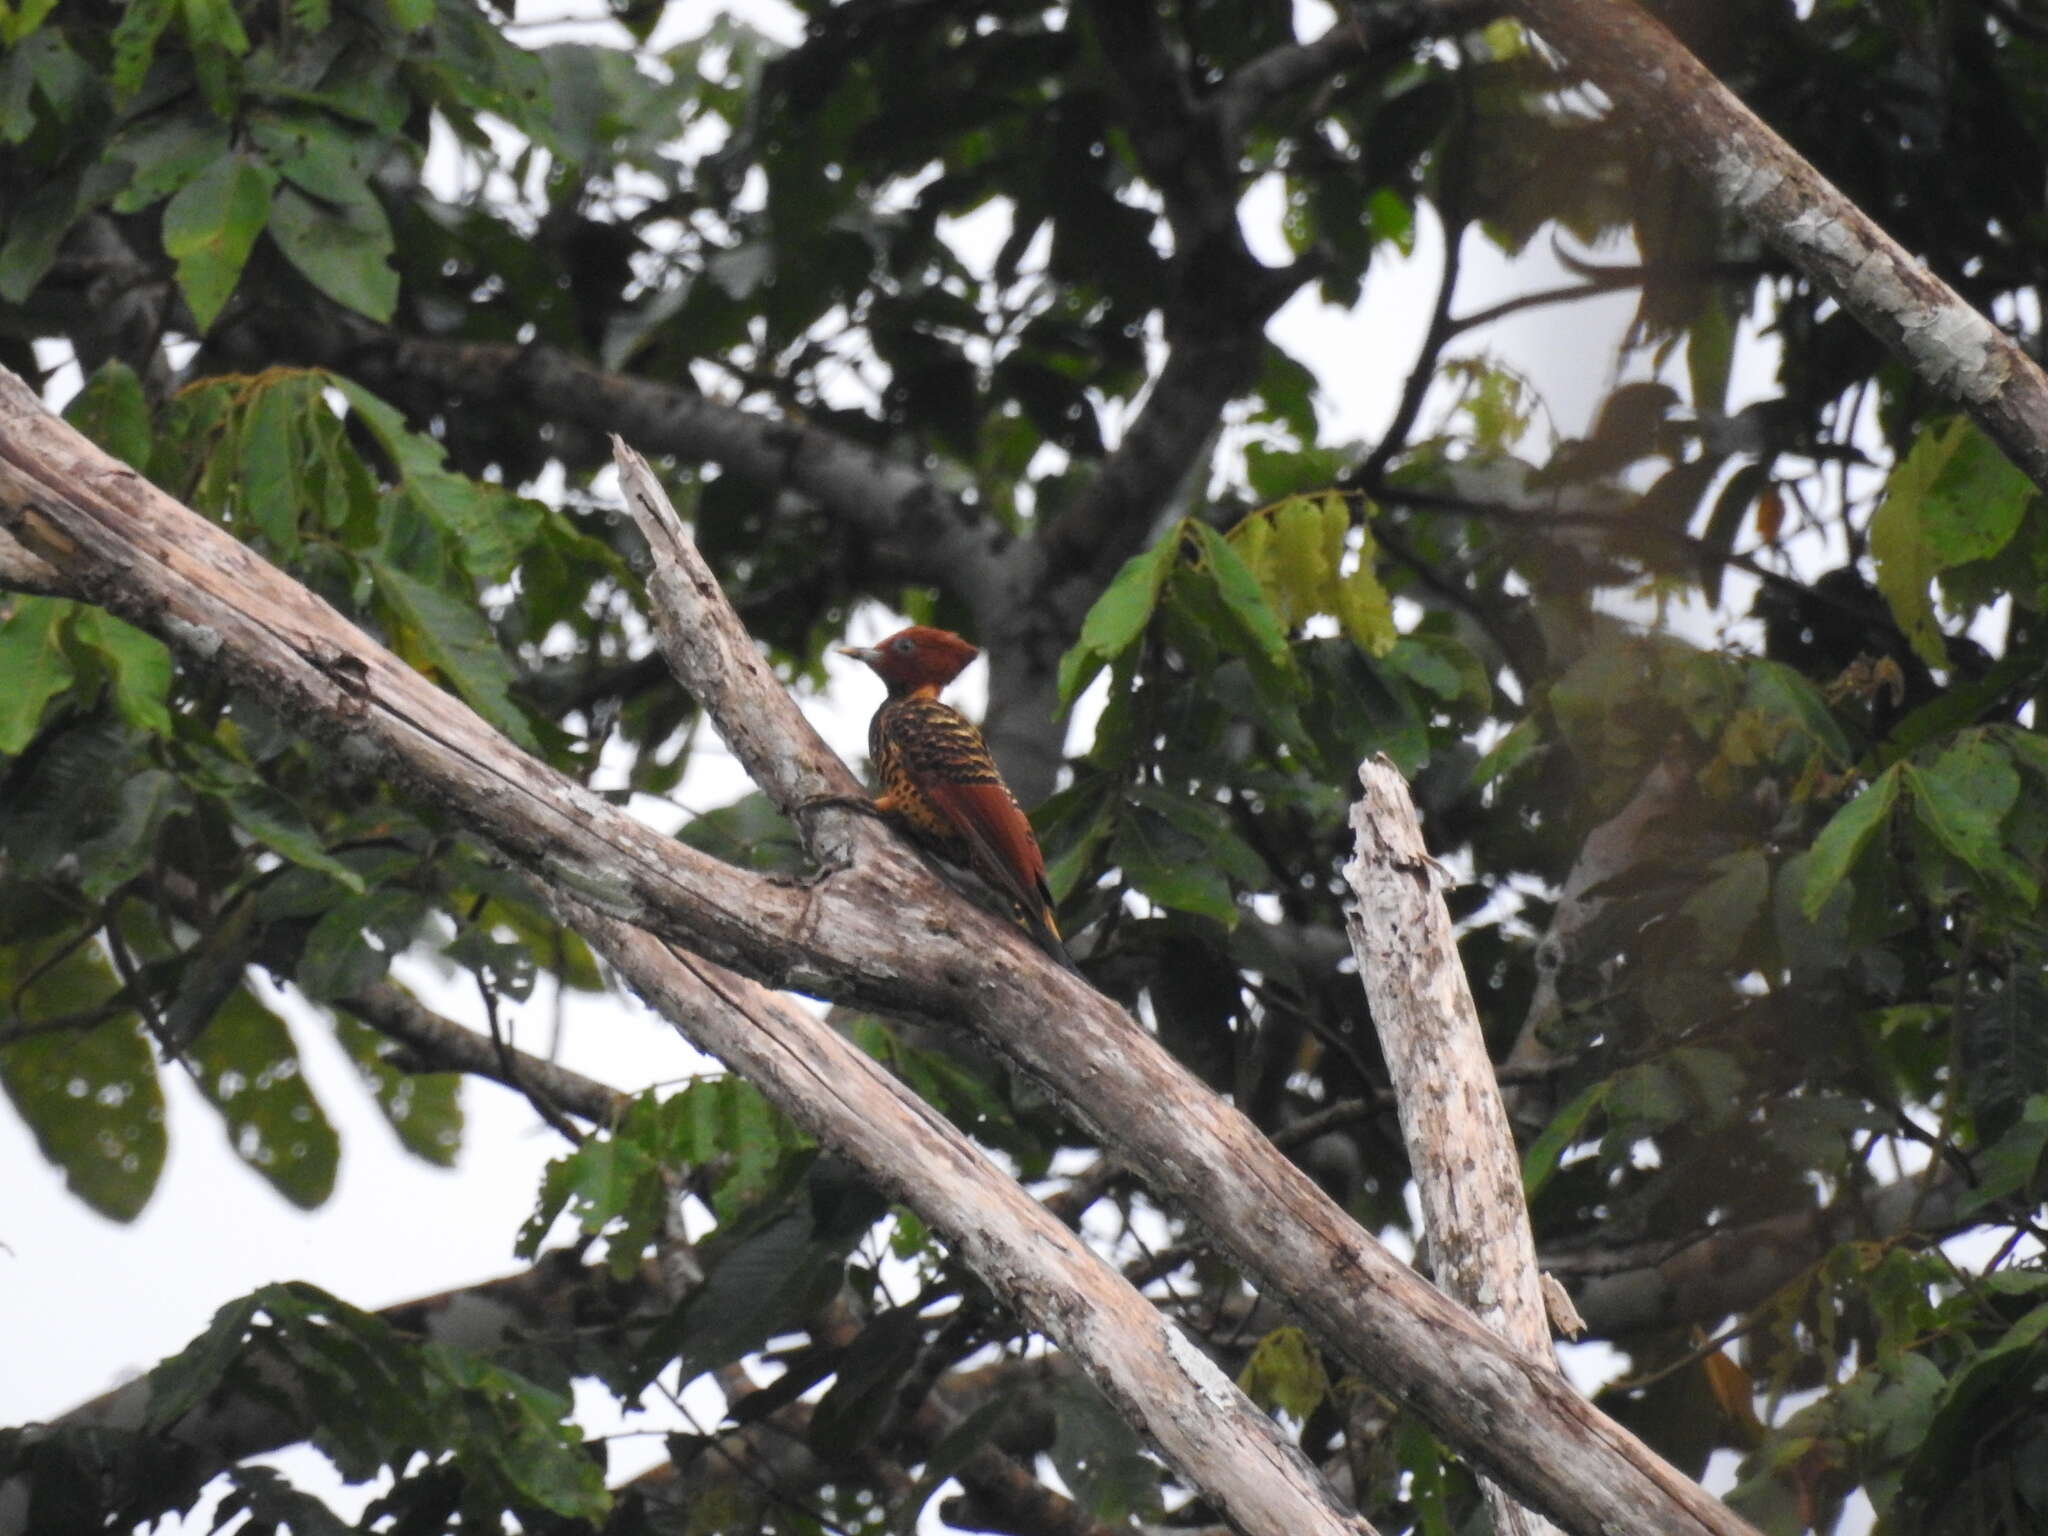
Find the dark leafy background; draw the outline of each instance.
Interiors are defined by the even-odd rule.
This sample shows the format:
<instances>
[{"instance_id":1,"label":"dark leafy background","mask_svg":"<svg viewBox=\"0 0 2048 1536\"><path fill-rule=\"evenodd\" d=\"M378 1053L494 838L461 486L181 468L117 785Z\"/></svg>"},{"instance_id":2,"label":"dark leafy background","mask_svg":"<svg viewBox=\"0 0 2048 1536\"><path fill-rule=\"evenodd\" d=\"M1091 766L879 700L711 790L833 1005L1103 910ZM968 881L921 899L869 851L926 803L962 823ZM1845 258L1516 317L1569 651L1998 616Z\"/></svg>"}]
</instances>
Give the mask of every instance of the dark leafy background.
<instances>
[{"instance_id":1,"label":"dark leafy background","mask_svg":"<svg viewBox=\"0 0 2048 1536\"><path fill-rule=\"evenodd\" d=\"M872 603L969 630L993 652L992 729L1036 817L1084 965L1377 1231L1408 1232L1404 1159L1341 923L1344 812L1359 757L1384 751L1411 776L1457 890L1466 959L1522 1137L1540 1247L1624 1365L1602 1402L1687 1470L1740 1455L1738 1505L1770 1532L1828 1528L1857 1493L1896 1531L2029 1532L2047 1524L2039 1208L2048 1098L2041 880L2048 847L2041 498L1973 429L1641 142L1592 114L1487 6L1358 6L1358 42L1297 52L1287 5L806 4L792 50L727 17L655 52L661 5L610 7L639 49L525 40L505 13L470 0L18 2L0 11L0 361L37 381L78 364L75 424L321 594L527 749L580 778L619 762L633 791L672 791L700 742L690 705L649 661L633 543L592 484L632 380L780 447L707 473L708 446L667 466L704 548L784 674L812 682L850 618ZM624 1284L667 1240L670 1201L695 1202L705 1281L654 1321L595 1311L574 1344L541 1336L504 1358L462 1352L280 1276L152 1374L147 1425L0 1438L0 1467L33 1467L49 1518L137 1520L189 1505L212 1472L155 1435L215 1390L252 1391L283 1361L304 1393L305 1433L349 1479L391 1477L359 1528L744 1531L902 1527L977 1447L1049 1462L1081 1510L1112 1526L1187 1498L1085 1387L1019 1352L1015 1327L907 1213L886 1211L740 1083L639 1098L550 1170L522 1254L572 1231L607 1243L575 1285ZM189 1070L241 1158L286 1201L317 1209L333 1192L339 1141L300 1067L293 1030L331 1025L408 1150L447 1165L465 1136L457 1078L375 1028L394 955L439 956L508 1009L541 988L602 989L590 954L480 849L121 623L56 596L0 600L0 1086L78 1199L117 1222L146 1206L167 1156L160 1073ZM2048 26L2016 0L1676 0L1656 7L1749 102L1976 305L2037 343L2048 223ZM1263 329L1292 292L1349 304L1427 218L1474 248L1571 250L1569 288L1636 296L1626 364L1583 437L1559 439L1527 381L1491 358L1448 288L1419 356L1372 360L1411 381L1382 440L1335 442L1319 423L1318 380ZM1335 1368L1172 1217L1105 1177L1091 1228L1391 1530L1460 1528L1474 1488L1422 1427ZM734 1409L740 1432L829 1381L800 1423L827 1475L719 1483L714 1427L671 1444L689 1514L642 1484L613 1490L565 1410L574 1377L635 1400L677 1359L688 1378L767 1351L788 1374ZM1029 1178L1089 1165L1089 1142L1036 1095L929 1031L866 1018L845 1027ZM921 500L849 506L800 478L797 448L823 441L922 478ZM223 1508L257 1530L350 1528L271 1470L237 1466ZM794 856L757 800L695 819L683 836L756 863ZM1282 188L1291 267L1252 259L1234 209L1259 177ZM999 205L1014 232L982 273L947 246L942 221ZM1060 764L1057 719L1093 683L1105 700L1090 749ZM1778 362L1767 397L1731 407L1735 356L1764 336ZM984 563L944 559L932 529L996 531ZM305 1003L286 1024L259 975ZM916 1428L939 1392L953 1432Z\"/></svg>"}]
</instances>

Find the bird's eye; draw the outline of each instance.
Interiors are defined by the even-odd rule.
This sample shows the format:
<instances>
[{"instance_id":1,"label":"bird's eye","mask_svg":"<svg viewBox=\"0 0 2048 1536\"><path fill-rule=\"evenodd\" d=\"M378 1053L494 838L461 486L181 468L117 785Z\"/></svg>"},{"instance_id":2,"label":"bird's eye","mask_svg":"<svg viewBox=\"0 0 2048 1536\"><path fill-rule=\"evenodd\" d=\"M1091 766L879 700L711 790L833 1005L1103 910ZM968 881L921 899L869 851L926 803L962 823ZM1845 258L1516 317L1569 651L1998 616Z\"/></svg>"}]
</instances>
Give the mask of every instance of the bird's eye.
<instances>
[{"instance_id":1,"label":"bird's eye","mask_svg":"<svg viewBox=\"0 0 2048 1536\"><path fill-rule=\"evenodd\" d=\"M894 643L892 649L899 654L907 655L912 653L916 647L914 641L908 637L899 637Z\"/></svg>"}]
</instances>

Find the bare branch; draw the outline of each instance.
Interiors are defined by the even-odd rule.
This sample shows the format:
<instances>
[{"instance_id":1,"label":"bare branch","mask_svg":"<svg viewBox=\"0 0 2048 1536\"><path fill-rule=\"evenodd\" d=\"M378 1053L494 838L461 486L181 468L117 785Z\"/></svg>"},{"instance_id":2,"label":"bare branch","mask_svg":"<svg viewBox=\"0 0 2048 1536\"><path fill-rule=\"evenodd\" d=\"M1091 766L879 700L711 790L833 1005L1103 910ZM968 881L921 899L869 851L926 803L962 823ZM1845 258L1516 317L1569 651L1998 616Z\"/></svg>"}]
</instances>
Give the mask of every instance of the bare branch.
<instances>
[{"instance_id":1,"label":"bare branch","mask_svg":"<svg viewBox=\"0 0 2048 1536\"><path fill-rule=\"evenodd\" d=\"M1454 928L1440 891L1441 868L1428 853L1408 787L1391 761L1380 755L1360 764L1361 797L1351 812L1356 852L1343 872L1357 902L1347 909L1347 928L1396 1096L1402 1130L1423 1207L1433 1269L1438 1282L1523 1353L1556 1369L1520 1169L1476 1007L1457 950ZM1498 1531L1528 1536L1556 1530L1490 1481L1482 1485Z\"/></svg>"},{"instance_id":2,"label":"bare branch","mask_svg":"<svg viewBox=\"0 0 2048 1536\"><path fill-rule=\"evenodd\" d=\"M403 987L387 978L338 1001L337 1005L388 1038L406 1045L430 1069L462 1072L495 1081L520 1093L539 1093L560 1108L596 1126L615 1126L632 1102L631 1096L561 1065L496 1042L425 1007Z\"/></svg>"},{"instance_id":3,"label":"bare branch","mask_svg":"<svg viewBox=\"0 0 2048 1536\"><path fill-rule=\"evenodd\" d=\"M1615 1255L1545 1255L1544 1264L1569 1279L1577 1268L1585 1277L1572 1296L1592 1333L1608 1338L1691 1323L1708 1325L1756 1306L1820 1260L1837 1244L1857 1238L1882 1240L1921 1235L1930 1240L1961 1229L1977 1219L1962 1211L1968 1183L1952 1169L1944 1169L1930 1186L1915 1178L1900 1179L1873 1191L1847 1191L1829 1204L1707 1234L1686 1245L1659 1244L1656 1252L1620 1256L1627 1267L1613 1267ZM1587 1275L1587 1261L1598 1260Z\"/></svg>"},{"instance_id":4,"label":"bare branch","mask_svg":"<svg viewBox=\"0 0 2048 1536\"><path fill-rule=\"evenodd\" d=\"M1300 1454L1192 1343L952 1126L846 1039L788 999L636 929L564 899L564 915L653 1004L703 1049L719 1056L826 1143L861 1166L888 1195L914 1207L1023 1318L1068 1349L1132 1422L1247 1532L1369 1532L1371 1527L1340 1505Z\"/></svg>"},{"instance_id":5,"label":"bare branch","mask_svg":"<svg viewBox=\"0 0 2048 1536\"><path fill-rule=\"evenodd\" d=\"M1376 1243L1236 1112L1213 1098L1120 1009L953 892L868 818L845 815L856 862L805 884L739 872L643 826L603 799L520 753L456 700L398 661L311 594L68 429L13 375L0 373L0 524L112 611L162 637L192 664L261 691L281 715L357 770L375 771L451 816L571 900L774 982L866 1007L965 1024L1051 1088L1164 1197L1181 1202L1261 1284L1291 1300L1326 1341L1382 1390L1413 1407L1479 1468L1571 1526L1651 1532L1745 1532L1743 1522L1572 1391L1557 1374L1514 1351ZM876 1177L928 1187L937 1156L988 1166L972 1148L914 1153L853 1114L845 1145L889 1160ZM810 732L779 686L734 702L771 722L759 739L802 741ZM1053 1336L1094 1342L1063 1281L1016 1303L1049 1314ZM846 1076L815 1077L803 1057L784 1064L821 1093L854 1083L871 1061L855 1052ZM1182 1450L1196 1426L1146 1422ZM1148 1321L1145 1348L1165 1347L1151 1308L1129 1293ZM1170 1361L1184 1384L1198 1368L1185 1352ZM1027 1199L1032 1232L1041 1222L1069 1235ZM1201 1416L1222 1423L1215 1397L1202 1396ZM766 1028L735 1043L771 1050ZM989 1206L976 1202L963 1215L985 1221Z\"/></svg>"},{"instance_id":6,"label":"bare branch","mask_svg":"<svg viewBox=\"0 0 2048 1536\"><path fill-rule=\"evenodd\" d=\"M1277 47L1241 66L1203 105L1215 117L1224 142L1235 145L1248 127L1289 94L1323 82L1358 63L1402 50L1426 39L1449 37L1481 27L1507 12L1507 0L1396 0L1369 8L1353 3L1322 35L1304 44Z\"/></svg>"},{"instance_id":7,"label":"bare branch","mask_svg":"<svg viewBox=\"0 0 2048 1536\"><path fill-rule=\"evenodd\" d=\"M67 581L50 565L24 548L4 531L0 529L0 588L29 595L68 597L76 595Z\"/></svg>"},{"instance_id":8,"label":"bare branch","mask_svg":"<svg viewBox=\"0 0 2048 1536\"><path fill-rule=\"evenodd\" d=\"M2048 375L2013 341L1906 251L1727 89L1648 11L1628 0L1515 0L1519 15L1625 111L1638 127L1699 176L1721 208L1739 215L1847 309L1933 389L1959 401L1993 440L2040 486L2048 490Z\"/></svg>"}]
</instances>

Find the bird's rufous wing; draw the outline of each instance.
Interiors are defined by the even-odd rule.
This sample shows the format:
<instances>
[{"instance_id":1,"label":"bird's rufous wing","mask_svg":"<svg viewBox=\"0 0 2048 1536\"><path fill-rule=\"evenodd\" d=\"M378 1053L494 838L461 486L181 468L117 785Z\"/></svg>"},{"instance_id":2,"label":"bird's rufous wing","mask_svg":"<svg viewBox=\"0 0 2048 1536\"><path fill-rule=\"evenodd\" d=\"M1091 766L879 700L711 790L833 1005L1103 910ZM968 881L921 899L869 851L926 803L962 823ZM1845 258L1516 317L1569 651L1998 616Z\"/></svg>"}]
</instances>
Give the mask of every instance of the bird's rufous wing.
<instances>
[{"instance_id":1,"label":"bird's rufous wing","mask_svg":"<svg viewBox=\"0 0 2048 1536\"><path fill-rule=\"evenodd\" d=\"M1006 893L1035 915L1049 910L1051 904L1042 855L1027 819L1001 782L951 782L933 776L918 785L929 801L971 846L988 873L1000 876Z\"/></svg>"}]
</instances>

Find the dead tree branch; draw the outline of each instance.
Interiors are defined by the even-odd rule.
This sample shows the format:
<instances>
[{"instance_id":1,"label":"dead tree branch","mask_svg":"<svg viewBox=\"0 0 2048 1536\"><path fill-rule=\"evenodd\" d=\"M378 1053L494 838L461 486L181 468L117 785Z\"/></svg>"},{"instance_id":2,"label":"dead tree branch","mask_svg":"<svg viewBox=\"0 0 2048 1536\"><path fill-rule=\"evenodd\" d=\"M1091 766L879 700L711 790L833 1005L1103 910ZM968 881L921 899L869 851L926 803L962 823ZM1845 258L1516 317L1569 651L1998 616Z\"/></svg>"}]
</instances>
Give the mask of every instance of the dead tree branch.
<instances>
[{"instance_id":1,"label":"dead tree branch","mask_svg":"<svg viewBox=\"0 0 2048 1536\"><path fill-rule=\"evenodd\" d=\"M1741 217L1848 310L1934 390L1959 401L1985 431L2038 485L2048 490L2048 376L2018 345L1921 264L1726 88L1661 22L1631 0L1514 0L1520 17L1578 68L1649 136L1698 176L1722 208Z\"/></svg>"},{"instance_id":2,"label":"dead tree branch","mask_svg":"<svg viewBox=\"0 0 2048 1536\"><path fill-rule=\"evenodd\" d=\"M1408 787L1391 761L1381 755L1360 764L1361 797L1351 812L1356 854L1343 873L1357 901L1346 910L1349 934L1395 1093L1403 1135L1420 1194L1434 1273L1440 1284L1530 1359L1556 1369L1518 1157L1440 886L1441 867L1429 856ZM1533 1536L1556 1529L1491 1482L1482 1485L1498 1532Z\"/></svg>"},{"instance_id":3,"label":"dead tree branch","mask_svg":"<svg viewBox=\"0 0 2048 1536\"><path fill-rule=\"evenodd\" d=\"M288 577L97 449L50 414L18 378L0 372L0 524L107 609L165 639L191 664L261 692L281 716L358 770L374 771L451 816L570 901L761 979L865 1007L966 1025L1048 1086L1164 1197L1181 1202L1260 1284L1292 1301L1323 1339L1380 1389L1412 1407L1479 1468L1570 1527L1676 1533L1747 1532L1748 1526L1540 1365L1511 1348L1367 1236L1243 1117L1210 1095L1120 1009L951 891L870 818L831 808L814 815L854 862L804 883L741 872L665 837L523 753ZM741 715L765 722L752 736L800 765L778 781L811 799L849 783L781 688L748 687L742 674L699 696L739 752ZM844 1145L890 1161L874 1175L927 1191L934 1158L913 1153L853 1114ZM1019 1302L1082 1338L1064 1278ZM791 1062L819 1093L812 1109L826 1113L849 1078L818 1078ZM1150 1347L1165 1348L1157 1316L1135 1293ZM723 603L708 577L685 585L701 602ZM898 1130L930 1112L913 1103ZM1195 1366L1174 1360L1183 1384Z\"/></svg>"}]
</instances>

